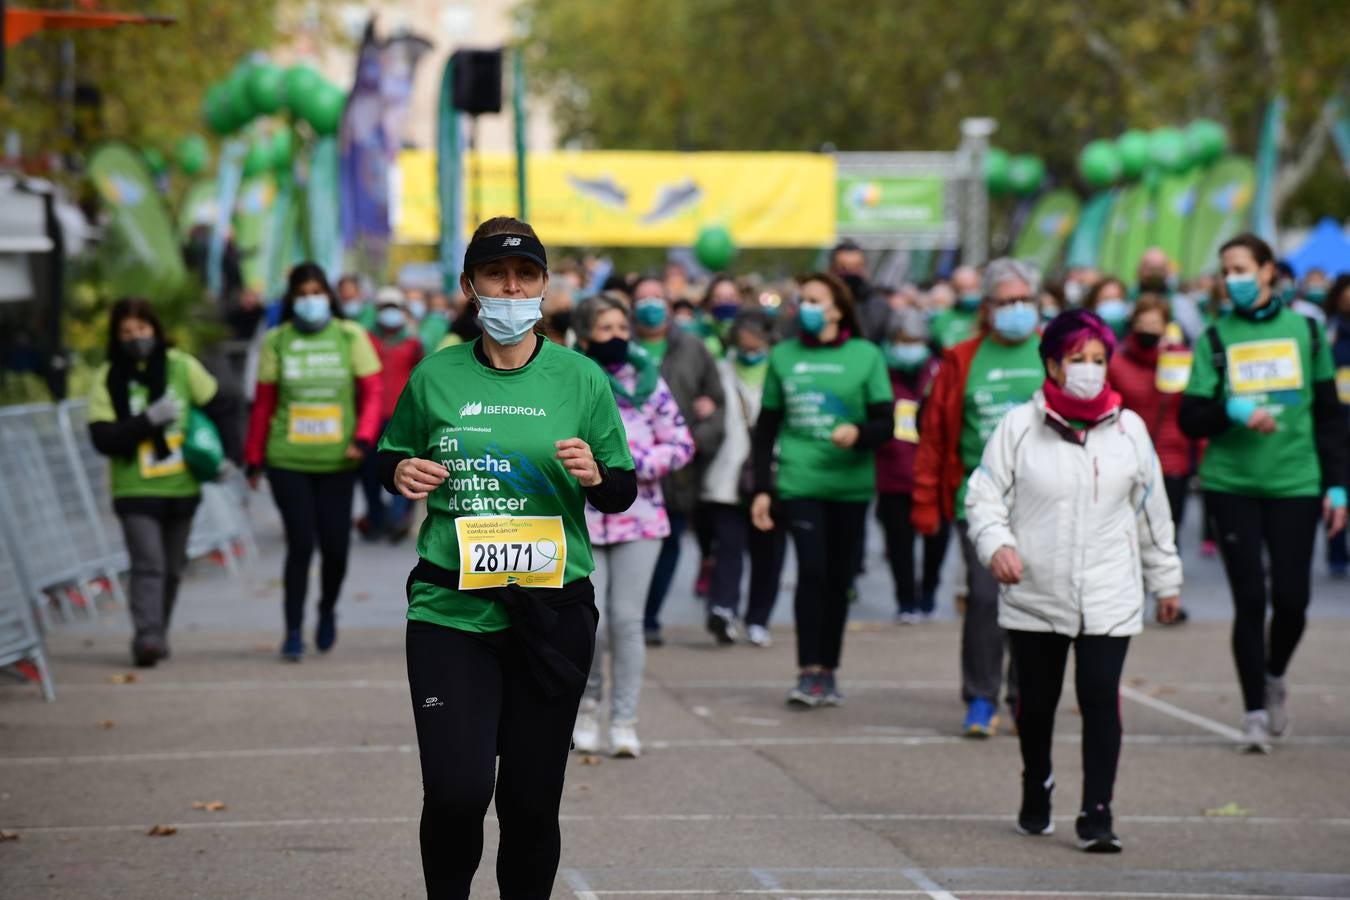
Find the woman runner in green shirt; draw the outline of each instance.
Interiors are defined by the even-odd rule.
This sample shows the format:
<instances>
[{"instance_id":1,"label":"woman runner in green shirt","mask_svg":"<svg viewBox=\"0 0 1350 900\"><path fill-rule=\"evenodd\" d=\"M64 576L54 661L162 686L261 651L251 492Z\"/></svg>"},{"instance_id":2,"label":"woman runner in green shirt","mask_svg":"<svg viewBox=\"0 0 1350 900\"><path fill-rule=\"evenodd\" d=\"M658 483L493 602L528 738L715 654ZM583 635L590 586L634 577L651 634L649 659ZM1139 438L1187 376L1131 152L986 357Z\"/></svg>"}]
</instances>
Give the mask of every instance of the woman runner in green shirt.
<instances>
[{"instance_id":1,"label":"woman runner in green shirt","mask_svg":"<svg viewBox=\"0 0 1350 900\"><path fill-rule=\"evenodd\" d=\"M779 443L777 493L797 554L799 568L794 602L797 636L799 679L787 698L790 705L810 707L843 703L834 675L841 657L850 588L862 562L867 504L875 493L875 451L893 432L893 393L885 360L877 346L861 338L854 301L846 285L832 275L817 272L802 279L799 315L802 337L781 342L771 352L753 444L755 494L751 508L752 524L765 533L774 527L771 488L774 443Z\"/></svg>"},{"instance_id":2,"label":"woman runner in green shirt","mask_svg":"<svg viewBox=\"0 0 1350 900\"><path fill-rule=\"evenodd\" d=\"M626 510L638 494L634 464L608 377L596 363L535 334L548 281L546 252L529 224L502 216L482 223L466 250L460 284L484 327L480 339L436 352L415 369L379 445L382 480L389 491L427 501L427 515L417 539L419 561L408 579L407 666L424 783L420 846L429 897L466 898L482 852L484 814L494 794L500 833L497 876L501 897L548 898L561 855L558 814L571 735L593 655L597 617L585 504L610 514Z\"/></svg>"},{"instance_id":3,"label":"woman runner in green shirt","mask_svg":"<svg viewBox=\"0 0 1350 900\"><path fill-rule=\"evenodd\" d=\"M1338 401L1330 352L1320 326L1285 307L1272 290L1275 273L1274 254L1262 238L1243 233L1220 248L1225 288L1234 308L1206 331L1197 344L1191 375L1179 411L1179 425L1189 437L1210 439L1199 473L1234 602L1232 644L1245 706L1240 750L1270 753L1272 738L1288 730L1285 673L1306 625L1313 553L1319 516L1333 536L1346 524L1347 423ZM1266 637L1267 587L1263 549L1269 557L1271 619Z\"/></svg>"}]
</instances>

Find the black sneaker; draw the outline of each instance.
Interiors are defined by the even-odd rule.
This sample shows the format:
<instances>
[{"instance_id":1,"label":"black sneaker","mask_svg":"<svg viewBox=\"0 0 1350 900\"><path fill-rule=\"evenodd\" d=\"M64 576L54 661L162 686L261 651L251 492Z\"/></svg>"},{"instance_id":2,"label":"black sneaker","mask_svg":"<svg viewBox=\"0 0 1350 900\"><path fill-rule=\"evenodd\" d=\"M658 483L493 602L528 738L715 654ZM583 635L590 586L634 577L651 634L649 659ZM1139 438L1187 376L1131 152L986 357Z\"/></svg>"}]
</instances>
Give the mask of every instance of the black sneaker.
<instances>
[{"instance_id":1,"label":"black sneaker","mask_svg":"<svg viewBox=\"0 0 1350 900\"><path fill-rule=\"evenodd\" d=\"M651 648L655 648L664 646L664 641L662 633L659 628L644 628L644 642L646 647Z\"/></svg>"},{"instance_id":2,"label":"black sneaker","mask_svg":"<svg viewBox=\"0 0 1350 900\"><path fill-rule=\"evenodd\" d=\"M719 607L710 607L706 622L707 630L714 636L717 643L724 646L736 644L738 636L734 614L730 610Z\"/></svg>"},{"instance_id":3,"label":"black sneaker","mask_svg":"<svg viewBox=\"0 0 1350 900\"><path fill-rule=\"evenodd\" d=\"M1051 795L1054 785L1053 774L1042 783L1023 779L1022 802L1017 821L1016 829L1021 834L1029 836L1049 835L1054 833L1054 824L1051 815Z\"/></svg>"},{"instance_id":4,"label":"black sneaker","mask_svg":"<svg viewBox=\"0 0 1350 900\"><path fill-rule=\"evenodd\" d=\"M1076 820L1076 828L1079 849L1092 853L1118 853L1122 851L1121 841L1112 831L1112 816L1109 807L1099 803L1094 809L1081 811Z\"/></svg>"},{"instance_id":5,"label":"black sneaker","mask_svg":"<svg viewBox=\"0 0 1350 900\"><path fill-rule=\"evenodd\" d=\"M823 694L822 705L833 706L841 706L844 702L844 697L838 688L834 672L830 671L822 673L819 677Z\"/></svg>"},{"instance_id":6,"label":"black sneaker","mask_svg":"<svg viewBox=\"0 0 1350 900\"><path fill-rule=\"evenodd\" d=\"M789 706L805 708L814 708L820 706L824 701L825 693L821 675L814 673L801 673L796 686L788 693L787 702Z\"/></svg>"},{"instance_id":7,"label":"black sneaker","mask_svg":"<svg viewBox=\"0 0 1350 900\"><path fill-rule=\"evenodd\" d=\"M165 657L162 643L158 639L151 637L137 638L132 644L132 655L135 666L141 668L152 668L159 661Z\"/></svg>"}]
</instances>

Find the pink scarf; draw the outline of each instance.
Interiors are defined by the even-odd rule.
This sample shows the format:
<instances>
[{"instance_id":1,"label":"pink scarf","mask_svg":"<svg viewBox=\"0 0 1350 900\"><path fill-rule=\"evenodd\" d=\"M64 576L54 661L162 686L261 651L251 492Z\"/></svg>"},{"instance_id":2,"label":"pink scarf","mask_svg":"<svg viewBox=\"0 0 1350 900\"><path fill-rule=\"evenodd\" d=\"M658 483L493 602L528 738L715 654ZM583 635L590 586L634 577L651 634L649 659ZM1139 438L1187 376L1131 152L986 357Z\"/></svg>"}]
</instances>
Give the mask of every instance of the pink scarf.
<instances>
[{"instance_id":1,"label":"pink scarf","mask_svg":"<svg viewBox=\"0 0 1350 900\"><path fill-rule=\"evenodd\" d=\"M1041 387L1046 400L1047 407L1066 420L1075 420L1095 423L1122 405L1122 398L1108 383L1096 397L1089 399L1083 399L1070 395L1051 379L1047 377Z\"/></svg>"}]
</instances>

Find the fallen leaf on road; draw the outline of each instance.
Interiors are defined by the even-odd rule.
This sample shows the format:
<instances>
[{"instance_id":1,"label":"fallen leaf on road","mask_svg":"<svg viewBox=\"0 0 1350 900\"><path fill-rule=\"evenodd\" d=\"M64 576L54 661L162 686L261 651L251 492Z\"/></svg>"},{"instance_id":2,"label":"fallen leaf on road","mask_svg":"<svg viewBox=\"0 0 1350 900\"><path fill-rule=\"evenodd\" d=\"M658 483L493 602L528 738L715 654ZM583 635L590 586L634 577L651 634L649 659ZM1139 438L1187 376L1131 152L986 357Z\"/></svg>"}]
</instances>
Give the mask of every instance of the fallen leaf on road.
<instances>
[{"instance_id":1,"label":"fallen leaf on road","mask_svg":"<svg viewBox=\"0 0 1350 900\"><path fill-rule=\"evenodd\" d=\"M1249 816L1252 812L1252 810L1240 807L1236 802L1230 802L1224 806L1205 810L1205 815L1209 817L1242 817Z\"/></svg>"},{"instance_id":2,"label":"fallen leaf on road","mask_svg":"<svg viewBox=\"0 0 1350 900\"><path fill-rule=\"evenodd\" d=\"M191 804L193 809L215 812L220 811L225 811L228 807L223 801L196 801Z\"/></svg>"},{"instance_id":3,"label":"fallen leaf on road","mask_svg":"<svg viewBox=\"0 0 1350 900\"><path fill-rule=\"evenodd\" d=\"M140 676L133 672L128 672L124 673L119 673L109 676L108 681L114 684L127 684L138 683L140 680Z\"/></svg>"},{"instance_id":4,"label":"fallen leaf on road","mask_svg":"<svg viewBox=\"0 0 1350 900\"><path fill-rule=\"evenodd\" d=\"M1132 677L1125 680L1128 686L1138 688L1146 684L1146 679L1139 677Z\"/></svg>"},{"instance_id":5,"label":"fallen leaf on road","mask_svg":"<svg viewBox=\"0 0 1350 900\"><path fill-rule=\"evenodd\" d=\"M601 764L601 759L599 756L587 754L581 757L581 764L585 766L596 766Z\"/></svg>"},{"instance_id":6,"label":"fallen leaf on road","mask_svg":"<svg viewBox=\"0 0 1350 900\"><path fill-rule=\"evenodd\" d=\"M98 727L106 730L116 727L116 721L112 720L102 720L97 723Z\"/></svg>"},{"instance_id":7,"label":"fallen leaf on road","mask_svg":"<svg viewBox=\"0 0 1350 900\"><path fill-rule=\"evenodd\" d=\"M0 842L12 841L16 841L20 839L20 833L0 830Z\"/></svg>"},{"instance_id":8,"label":"fallen leaf on road","mask_svg":"<svg viewBox=\"0 0 1350 900\"><path fill-rule=\"evenodd\" d=\"M177 834L177 828L171 826L159 825L155 825L147 832L147 836L171 836Z\"/></svg>"}]
</instances>

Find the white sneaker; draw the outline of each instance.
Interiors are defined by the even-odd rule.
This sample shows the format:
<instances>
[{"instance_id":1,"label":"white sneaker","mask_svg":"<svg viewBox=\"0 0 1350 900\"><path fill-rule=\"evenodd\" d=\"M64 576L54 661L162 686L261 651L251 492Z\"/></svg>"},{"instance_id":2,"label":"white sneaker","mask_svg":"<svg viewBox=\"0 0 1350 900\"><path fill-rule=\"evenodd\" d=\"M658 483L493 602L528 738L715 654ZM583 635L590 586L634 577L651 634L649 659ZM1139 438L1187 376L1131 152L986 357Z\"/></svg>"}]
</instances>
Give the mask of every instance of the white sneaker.
<instances>
[{"instance_id":1,"label":"white sneaker","mask_svg":"<svg viewBox=\"0 0 1350 900\"><path fill-rule=\"evenodd\" d=\"M1288 731L1290 722L1287 706L1287 687L1284 677L1276 678L1267 674L1265 684L1265 705L1269 720L1269 726L1270 734L1276 737L1284 736Z\"/></svg>"},{"instance_id":2,"label":"white sneaker","mask_svg":"<svg viewBox=\"0 0 1350 900\"><path fill-rule=\"evenodd\" d=\"M615 758L628 758L635 759L639 757L641 752L641 745L633 725L615 725L610 726L610 741L611 755Z\"/></svg>"},{"instance_id":3,"label":"white sneaker","mask_svg":"<svg viewBox=\"0 0 1350 900\"><path fill-rule=\"evenodd\" d=\"M759 625L749 625L747 628L747 639L749 643L756 647L765 648L772 646L772 640L770 632L765 626Z\"/></svg>"},{"instance_id":4,"label":"white sneaker","mask_svg":"<svg viewBox=\"0 0 1350 900\"><path fill-rule=\"evenodd\" d=\"M1239 751L1244 753L1259 754L1267 754L1271 752L1271 739L1268 714L1266 710L1258 710L1245 713L1242 724L1242 736L1239 746Z\"/></svg>"},{"instance_id":5,"label":"white sneaker","mask_svg":"<svg viewBox=\"0 0 1350 900\"><path fill-rule=\"evenodd\" d=\"M574 749L578 752L591 754L598 752L600 748L600 726L598 717L594 712L579 712L575 725L572 738Z\"/></svg>"},{"instance_id":6,"label":"white sneaker","mask_svg":"<svg viewBox=\"0 0 1350 900\"><path fill-rule=\"evenodd\" d=\"M896 623L902 625L912 625L920 623L920 617L918 613L906 611L897 613L895 619Z\"/></svg>"}]
</instances>

